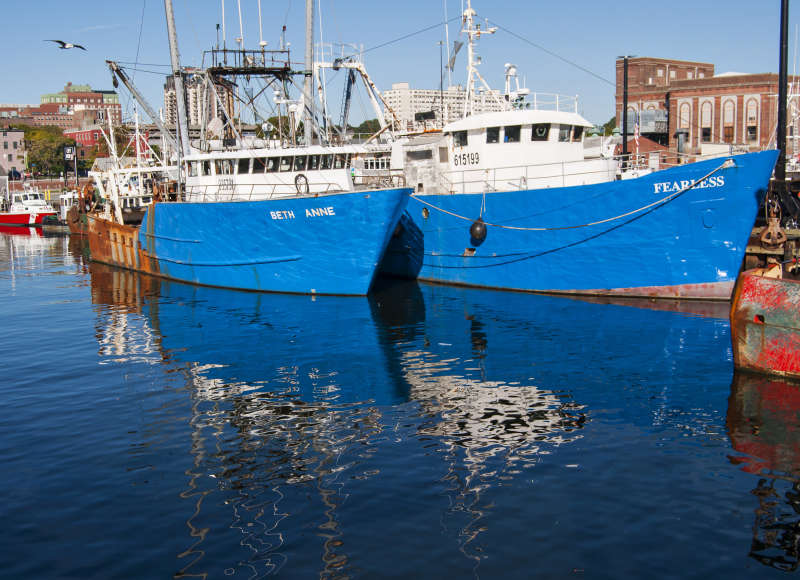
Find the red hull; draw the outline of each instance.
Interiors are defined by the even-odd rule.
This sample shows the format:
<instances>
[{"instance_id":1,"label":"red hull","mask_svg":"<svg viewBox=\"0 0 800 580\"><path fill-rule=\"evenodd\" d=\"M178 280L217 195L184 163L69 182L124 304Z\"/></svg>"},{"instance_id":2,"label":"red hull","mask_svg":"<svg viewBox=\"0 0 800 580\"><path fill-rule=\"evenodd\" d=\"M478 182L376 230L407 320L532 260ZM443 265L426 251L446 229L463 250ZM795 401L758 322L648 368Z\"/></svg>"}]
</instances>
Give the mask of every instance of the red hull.
<instances>
[{"instance_id":1,"label":"red hull","mask_svg":"<svg viewBox=\"0 0 800 580\"><path fill-rule=\"evenodd\" d=\"M44 218L51 215L55 216L56 212L39 212L35 213L23 212L0 212L0 225L21 226L40 226Z\"/></svg>"},{"instance_id":2,"label":"red hull","mask_svg":"<svg viewBox=\"0 0 800 580\"><path fill-rule=\"evenodd\" d=\"M731 326L734 361L736 367L754 371L796 378L800 378L800 281L764 277L761 270L750 270L741 274L736 286L731 313Z\"/></svg>"}]
</instances>

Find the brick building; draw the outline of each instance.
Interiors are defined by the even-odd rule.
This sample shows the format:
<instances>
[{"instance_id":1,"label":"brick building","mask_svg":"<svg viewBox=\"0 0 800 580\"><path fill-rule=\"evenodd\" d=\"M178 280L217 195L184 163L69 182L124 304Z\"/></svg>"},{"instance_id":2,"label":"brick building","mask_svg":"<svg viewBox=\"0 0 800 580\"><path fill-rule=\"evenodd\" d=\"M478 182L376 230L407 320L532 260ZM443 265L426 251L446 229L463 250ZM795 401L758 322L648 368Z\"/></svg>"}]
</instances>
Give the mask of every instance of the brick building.
<instances>
[{"instance_id":1,"label":"brick building","mask_svg":"<svg viewBox=\"0 0 800 580\"><path fill-rule=\"evenodd\" d=\"M97 124L106 124L109 117L116 126L122 123L121 107L118 94L113 91L94 90L87 85L73 85L68 82L63 92L41 95L39 106L30 104L0 104L0 125L21 124L36 126L57 126L63 129L78 129Z\"/></svg>"},{"instance_id":2,"label":"brick building","mask_svg":"<svg viewBox=\"0 0 800 580\"><path fill-rule=\"evenodd\" d=\"M716 75L713 64L707 63L645 57L628 58L628 130L632 135L634 128L633 122L637 113L644 118L661 116L666 122L640 129L641 133L676 149L676 134L680 129L686 139L685 153L693 154L716 154L726 152L733 146L738 149L757 150L775 145L774 133L777 121L778 73L760 73L756 74L728 73ZM622 116L624 81L624 59L618 59L616 63L616 105L617 125L622 129ZM796 96L789 99L787 119L789 137L799 135L798 100ZM793 139L787 140L787 154L792 155L799 153ZM796 78L790 77L789 82L797 82Z\"/></svg>"}]
</instances>

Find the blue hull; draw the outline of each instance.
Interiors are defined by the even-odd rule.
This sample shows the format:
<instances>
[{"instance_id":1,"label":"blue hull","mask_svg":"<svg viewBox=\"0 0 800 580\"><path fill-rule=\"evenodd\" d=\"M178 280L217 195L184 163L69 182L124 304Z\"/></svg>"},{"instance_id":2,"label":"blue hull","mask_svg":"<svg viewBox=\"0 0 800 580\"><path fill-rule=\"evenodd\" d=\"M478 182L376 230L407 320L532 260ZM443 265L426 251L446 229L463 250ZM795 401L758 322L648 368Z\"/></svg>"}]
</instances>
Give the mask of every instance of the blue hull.
<instances>
[{"instance_id":1,"label":"blue hull","mask_svg":"<svg viewBox=\"0 0 800 580\"><path fill-rule=\"evenodd\" d=\"M402 231L392 239L382 266L383 273L443 283L526 291L610 295L728 299L741 265L750 234L777 157L777 150L731 156L734 166L720 169L725 157L662 170L639 178L584 186L477 194L415 194L402 221ZM484 241L471 238L470 226L480 215L484 203L483 220L489 224ZM687 184L712 174L693 188L685 189Z\"/></svg>"},{"instance_id":2,"label":"blue hull","mask_svg":"<svg viewBox=\"0 0 800 580\"><path fill-rule=\"evenodd\" d=\"M114 245L113 225L105 222L111 246L106 252L98 241L92 248L93 259L193 284L249 290L311 294L364 295L369 289L388 242L407 204L411 189L388 189L310 197L248 202L188 203L160 203L149 206L135 238L140 249L136 254L126 248L124 239ZM97 219L90 226L90 243L103 233Z\"/></svg>"}]
</instances>

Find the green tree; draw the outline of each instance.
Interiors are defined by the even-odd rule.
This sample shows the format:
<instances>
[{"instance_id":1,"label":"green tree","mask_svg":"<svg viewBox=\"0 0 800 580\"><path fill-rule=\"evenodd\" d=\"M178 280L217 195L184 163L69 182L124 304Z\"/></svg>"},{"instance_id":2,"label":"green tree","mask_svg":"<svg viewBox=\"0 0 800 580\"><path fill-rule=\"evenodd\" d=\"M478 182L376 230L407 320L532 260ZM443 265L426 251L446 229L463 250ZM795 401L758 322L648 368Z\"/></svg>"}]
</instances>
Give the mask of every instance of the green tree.
<instances>
[{"instance_id":1,"label":"green tree","mask_svg":"<svg viewBox=\"0 0 800 580\"><path fill-rule=\"evenodd\" d=\"M380 122L376 119L370 119L366 120L356 127L350 127L350 132L358 134L366 134L371 135L376 133L381 130Z\"/></svg>"},{"instance_id":2,"label":"green tree","mask_svg":"<svg viewBox=\"0 0 800 580\"><path fill-rule=\"evenodd\" d=\"M616 116L614 116L603 125L604 133L605 136L609 136L616 127Z\"/></svg>"},{"instance_id":3,"label":"green tree","mask_svg":"<svg viewBox=\"0 0 800 580\"><path fill-rule=\"evenodd\" d=\"M29 167L36 172L48 175L57 175L64 169L63 146L68 145L76 146L76 142L72 139L64 136L61 127L37 127L21 125L15 128L24 130Z\"/></svg>"}]
</instances>

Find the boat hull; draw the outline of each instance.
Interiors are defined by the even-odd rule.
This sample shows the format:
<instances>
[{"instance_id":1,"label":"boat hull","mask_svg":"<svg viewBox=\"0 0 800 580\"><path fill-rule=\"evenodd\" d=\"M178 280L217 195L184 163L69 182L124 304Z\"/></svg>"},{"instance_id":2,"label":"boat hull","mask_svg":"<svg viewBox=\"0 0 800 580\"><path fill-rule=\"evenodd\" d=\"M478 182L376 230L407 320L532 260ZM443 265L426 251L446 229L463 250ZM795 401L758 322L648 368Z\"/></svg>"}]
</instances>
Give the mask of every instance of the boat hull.
<instances>
[{"instance_id":1,"label":"boat hull","mask_svg":"<svg viewBox=\"0 0 800 580\"><path fill-rule=\"evenodd\" d=\"M475 194L414 194L404 221L413 224L392 238L383 267L384 273L450 284L550 293L729 300L758 210L777 157L776 150L733 156L731 167L721 168L724 158L683 165L636 178L582 186ZM473 239L470 227L480 215L489 224L484 241ZM695 180L698 186L685 188Z\"/></svg>"},{"instance_id":2,"label":"boat hull","mask_svg":"<svg viewBox=\"0 0 800 580\"><path fill-rule=\"evenodd\" d=\"M57 216L56 212L0 212L0 225L7 226L22 226L26 227L33 226L41 226L42 222L46 216Z\"/></svg>"},{"instance_id":3,"label":"boat hull","mask_svg":"<svg viewBox=\"0 0 800 580\"><path fill-rule=\"evenodd\" d=\"M390 237L407 203L411 189L404 188L249 202L184 203L155 203L148 206L141 226L123 225L90 215L88 219L88 235L92 260L194 284L249 290L314 294L365 295L369 289Z\"/></svg>"},{"instance_id":4,"label":"boat hull","mask_svg":"<svg viewBox=\"0 0 800 580\"><path fill-rule=\"evenodd\" d=\"M737 283L731 310L732 343L735 367L742 369L800 379L800 281L765 277L762 270L749 270L742 273Z\"/></svg>"}]
</instances>

